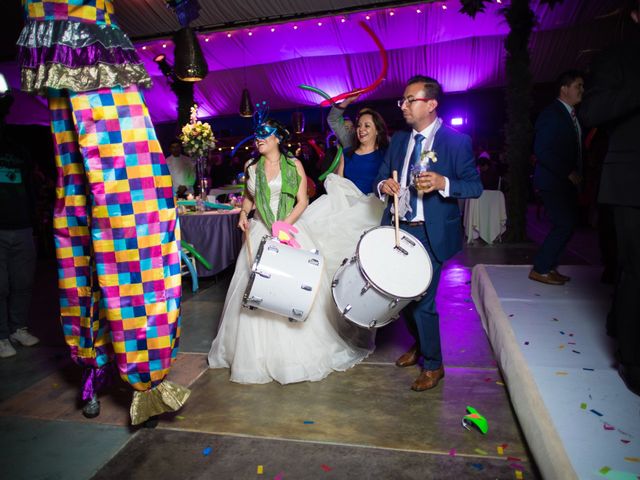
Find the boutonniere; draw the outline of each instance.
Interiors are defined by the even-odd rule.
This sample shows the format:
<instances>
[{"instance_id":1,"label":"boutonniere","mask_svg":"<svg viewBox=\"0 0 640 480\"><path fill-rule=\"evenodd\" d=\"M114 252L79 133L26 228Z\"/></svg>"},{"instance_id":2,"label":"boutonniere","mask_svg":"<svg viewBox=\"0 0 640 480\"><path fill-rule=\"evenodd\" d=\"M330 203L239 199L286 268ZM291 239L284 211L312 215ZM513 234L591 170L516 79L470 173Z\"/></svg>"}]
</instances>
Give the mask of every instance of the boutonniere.
<instances>
[{"instance_id":1,"label":"boutonniere","mask_svg":"<svg viewBox=\"0 0 640 480\"><path fill-rule=\"evenodd\" d=\"M435 151L431 150L427 151L423 151L422 150L421 155L420 159L423 163L426 157L430 163L436 163L437 161L437 155Z\"/></svg>"}]
</instances>

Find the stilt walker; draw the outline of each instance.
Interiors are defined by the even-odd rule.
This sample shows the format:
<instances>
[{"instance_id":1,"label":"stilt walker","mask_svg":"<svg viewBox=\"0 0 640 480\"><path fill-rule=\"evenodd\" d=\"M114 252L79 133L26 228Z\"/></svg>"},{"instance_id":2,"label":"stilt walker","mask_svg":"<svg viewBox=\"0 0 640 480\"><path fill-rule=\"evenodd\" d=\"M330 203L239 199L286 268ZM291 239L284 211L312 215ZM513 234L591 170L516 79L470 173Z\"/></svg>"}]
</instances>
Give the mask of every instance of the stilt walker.
<instances>
[{"instance_id":1,"label":"stilt walker","mask_svg":"<svg viewBox=\"0 0 640 480\"><path fill-rule=\"evenodd\" d=\"M86 403L83 413L89 417L98 415L97 391L104 383L114 362L121 377L135 389L130 411L132 424L140 424L161 413L179 409L190 395L189 390L165 379L177 354L180 331L181 280L179 250L179 228L169 172L139 87L150 87L150 78L126 34L115 24L111 0L23 0L26 22L18 42L22 73L22 90L48 97L58 176L54 217L54 230L58 270L61 319L64 335L74 361L84 367L82 397Z\"/></svg>"}]
</instances>

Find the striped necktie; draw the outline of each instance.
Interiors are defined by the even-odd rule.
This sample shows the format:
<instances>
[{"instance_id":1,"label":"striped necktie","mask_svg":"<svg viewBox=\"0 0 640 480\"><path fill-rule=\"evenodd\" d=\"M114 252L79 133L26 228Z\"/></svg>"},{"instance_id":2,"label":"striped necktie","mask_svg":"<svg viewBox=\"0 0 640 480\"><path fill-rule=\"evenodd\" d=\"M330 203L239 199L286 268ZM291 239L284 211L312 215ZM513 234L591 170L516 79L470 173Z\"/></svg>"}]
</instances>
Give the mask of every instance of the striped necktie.
<instances>
[{"instance_id":1,"label":"striped necktie","mask_svg":"<svg viewBox=\"0 0 640 480\"><path fill-rule=\"evenodd\" d=\"M412 217L407 219L409 222L416 215L417 209L418 191L412 183L411 180L411 172L415 166L419 163L422 150L422 144L425 138L422 134L419 133L414 136L414 145L410 159L409 167L407 173L407 180L410 190L410 204L412 211L411 213L407 213L406 217Z\"/></svg>"}]
</instances>

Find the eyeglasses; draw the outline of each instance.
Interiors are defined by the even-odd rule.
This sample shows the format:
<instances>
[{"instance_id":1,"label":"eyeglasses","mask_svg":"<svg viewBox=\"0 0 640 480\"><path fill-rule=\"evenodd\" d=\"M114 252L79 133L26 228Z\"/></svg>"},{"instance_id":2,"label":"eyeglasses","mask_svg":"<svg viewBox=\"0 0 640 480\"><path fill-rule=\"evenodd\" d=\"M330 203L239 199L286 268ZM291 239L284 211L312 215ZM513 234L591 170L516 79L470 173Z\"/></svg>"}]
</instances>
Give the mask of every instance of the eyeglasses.
<instances>
[{"instance_id":1,"label":"eyeglasses","mask_svg":"<svg viewBox=\"0 0 640 480\"><path fill-rule=\"evenodd\" d=\"M405 102L409 104L410 105L415 102L418 101L425 101L433 100L433 98L420 97L416 98L404 98L399 99L397 102L398 107L401 108L404 106Z\"/></svg>"}]
</instances>

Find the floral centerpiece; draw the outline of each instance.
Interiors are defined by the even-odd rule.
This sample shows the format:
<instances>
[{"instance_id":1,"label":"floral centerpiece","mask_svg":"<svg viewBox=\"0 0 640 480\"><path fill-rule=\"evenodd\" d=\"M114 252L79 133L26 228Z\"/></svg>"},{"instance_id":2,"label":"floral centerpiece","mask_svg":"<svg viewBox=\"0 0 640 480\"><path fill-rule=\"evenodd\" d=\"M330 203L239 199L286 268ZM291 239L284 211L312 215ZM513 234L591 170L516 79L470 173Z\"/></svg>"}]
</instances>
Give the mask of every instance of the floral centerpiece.
<instances>
[{"instance_id":1,"label":"floral centerpiece","mask_svg":"<svg viewBox=\"0 0 640 480\"><path fill-rule=\"evenodd\" d=\"M197 116L197 105L193 105L191 109L190 122L182 127L180 139L185 150L188 154L194 158L198 158L207 157L210 150L216 147L216 139L213 134L210 124L199 120Z\"/></svg>"},{"instance_id":2,"label":"floral centerpiece","mask_svg":"<svg viewBox=\"0 0 640 480\"><path fill-rule=\"evenodd\" d=\"M210 150L216 147L216 139L213 134L210 124L199 120L197 116L197 105L193 105L191 109L190 122L182 127L180 138L183 147L188 154L196 160L196 169L199 185L200 200L205 200L208 192L208 180L206 172L206 164Z\"/></svg>"}]
</instances>

